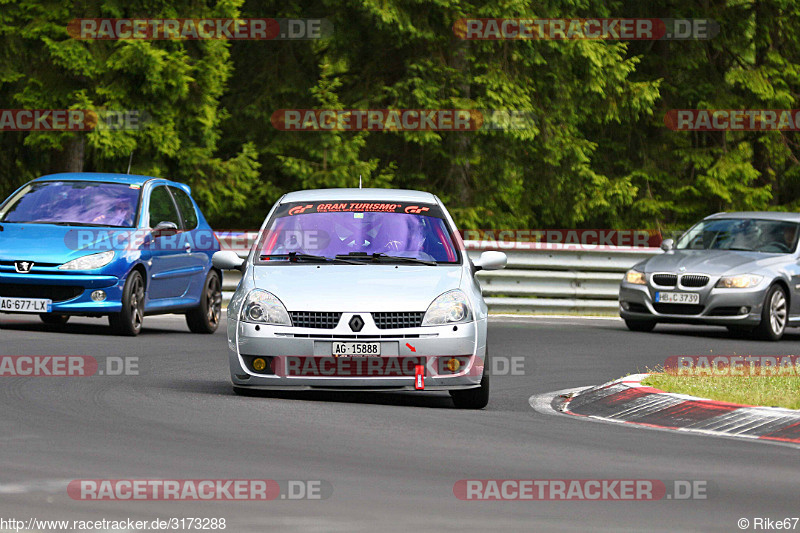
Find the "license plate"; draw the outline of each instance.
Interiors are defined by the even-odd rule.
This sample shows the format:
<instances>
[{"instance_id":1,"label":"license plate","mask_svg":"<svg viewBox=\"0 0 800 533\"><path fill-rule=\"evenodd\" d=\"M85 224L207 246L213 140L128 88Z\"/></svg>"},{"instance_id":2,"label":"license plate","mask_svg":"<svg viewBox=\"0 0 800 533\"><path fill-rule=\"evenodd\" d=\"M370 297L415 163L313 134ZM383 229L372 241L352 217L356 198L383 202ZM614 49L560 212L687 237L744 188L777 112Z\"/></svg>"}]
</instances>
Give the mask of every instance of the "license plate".
<instances>
[{"instance_id":1,"label":"license plate","mask_svg":"<svg viewBox=\"0 0 800 533\"><path fill-rule=\"evenodd\" d=\"M700 298L699 293L666 292L655 292L655 302L660 303L692 304L699 304Z\"/></svg>"},{"instance_id":2,"label":"license plate","mask_svg":"<svg viewBox=\"0 0 800 533\"><path fill-rule=\"evenodd\" d=\"M40 313L48 313L52 311L52 301L48 299L20 298L0 297L0 312L17 312Z\"/></svg>"},{"instance_id":3,"label":"license plate","mask_svg":"<svg viewBox=\"0 0 800 533\"><path fill-rule=\"evenodd\" d=\"M342 356L361 357L380 356L380 343L339 342L332 342L332 355L337 357Z\"/></svg>"}]
</instances>

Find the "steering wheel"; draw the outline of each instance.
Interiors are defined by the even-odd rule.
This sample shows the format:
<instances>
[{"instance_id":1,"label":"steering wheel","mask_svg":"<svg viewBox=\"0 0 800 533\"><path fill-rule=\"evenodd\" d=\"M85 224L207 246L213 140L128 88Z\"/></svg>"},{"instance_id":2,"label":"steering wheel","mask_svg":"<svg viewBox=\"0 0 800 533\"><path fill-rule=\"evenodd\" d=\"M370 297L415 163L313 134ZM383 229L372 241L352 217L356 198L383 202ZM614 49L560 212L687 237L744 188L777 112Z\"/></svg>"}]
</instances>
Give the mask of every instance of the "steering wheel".
<instances>
[{"instance_id":1,"label":"steering wheel","mask_svg":"<svg viewBox=\"0 0 800 533\"><path fill-rule=\"evenodd\" d=\"M792 250L783 242L777 241L773 241L769 243L763 248L769 249L770 248L776 248L780 252L788 253Z\"/></svg>"}]
</instances>

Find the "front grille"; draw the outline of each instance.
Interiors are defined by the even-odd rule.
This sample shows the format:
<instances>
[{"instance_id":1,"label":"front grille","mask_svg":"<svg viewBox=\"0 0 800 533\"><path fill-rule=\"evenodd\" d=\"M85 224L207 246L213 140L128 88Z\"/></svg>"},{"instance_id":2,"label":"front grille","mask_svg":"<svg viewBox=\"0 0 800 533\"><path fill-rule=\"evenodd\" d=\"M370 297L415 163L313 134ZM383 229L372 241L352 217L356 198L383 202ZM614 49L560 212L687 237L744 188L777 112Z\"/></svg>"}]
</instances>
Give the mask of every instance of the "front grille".
<instances>
[{"instance_id":1,"label":"front grille","mask_svg":"<svg viewBox=\"0 0 800 533\"><path fill-rule=\"evenodd\" d=\"M37 267L43 268L46 267L51 268L56 267L60 265L60 263L46 263L34 262L34 269L37 269ZM0 261L0 266L6 266L14 268L15 266L15 261L8 261L2 260L4 261Z\"/></svg>"},{"instance_id":2,"label":"front grille","mask_svg":"<svg viewBox=\"0 0 800 533\"><path fill-rule=\"evenodd\" d=\"M661 286L675 286L677 283L677 274L653 274L651 279L654 284Z\"/></svg>"},{"instance_id":3,"label":"front grille","mask_svg":"<svg viewBox=\"0 0 800 533\"><path fill-rule=\"evenodd\" d=\"M0 297L33 298L49 299L55 302L60 302L72 299L80 295L84 292L84 288L77 286L51 285L17 284L0 284Z\"/></svg>"},{"instance_id":4,"label":"front grille","mask_svg":"<svg viewBox=\"0 0 800 533\"><path fill-rule=\"evenodd\" d=\"M654 303L653 306L658 313L677 315L697 315L703 312L704 306L702 305L675 304L669 303Z\"/></svg>"},{"instance_id":5,"label":"front grille","mask_svg":"<svg viewBox=\"0 0 800 533\"><path fill-rule=\"evenodd\" d=\"M342 313L338 312L319 312L297 311L289 312L293 326L298 327L325 329L334 329L338 324Z\"/></svg>"},{"instance_id":6,"label":"front grille","mask_svg":"<svg viewBox=\"0 0 800 533\"><path fill-rule=\"evenodd\" d=\"M422 326L421 325L425 312L375 312L371 314L378 329L387 329L410 328Z\"/></svg>"},{"instance_id":7,"label":"front grille","mask_svg":"<svg viewBox=\"0 0 800 533\"><path fill-rule=\"evenodd\" d=\"M706 285L709 281L709 277L704 275L698 275L688 274L681 277L681 284L685 287L702 287Z\"/></svg>"}]
</instances>

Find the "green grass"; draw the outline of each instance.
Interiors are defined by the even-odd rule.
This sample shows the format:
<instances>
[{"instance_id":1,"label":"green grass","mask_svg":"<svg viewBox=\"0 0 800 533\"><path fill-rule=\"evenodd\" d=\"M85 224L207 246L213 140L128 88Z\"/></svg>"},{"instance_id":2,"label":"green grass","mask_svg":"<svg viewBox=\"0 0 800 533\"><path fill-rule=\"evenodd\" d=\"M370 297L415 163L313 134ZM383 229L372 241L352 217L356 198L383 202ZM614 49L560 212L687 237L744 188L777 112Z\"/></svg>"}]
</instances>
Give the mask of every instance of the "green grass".
<instances>
[{"instance_id":1,"label":"green grass","mask_svg":"<svg viewBox=\"0 0 800 533\"><path fill-rule=\"evenodd\" d=\"M766 376L758 375L740 376L720 375L716 376L698 372L681 375L661 372L653 374L642 381L644 385L670 392L690 395L715 400L749 405L781 407L800 410L800 375L774 375Z\"/></svg>"}]
</instances>

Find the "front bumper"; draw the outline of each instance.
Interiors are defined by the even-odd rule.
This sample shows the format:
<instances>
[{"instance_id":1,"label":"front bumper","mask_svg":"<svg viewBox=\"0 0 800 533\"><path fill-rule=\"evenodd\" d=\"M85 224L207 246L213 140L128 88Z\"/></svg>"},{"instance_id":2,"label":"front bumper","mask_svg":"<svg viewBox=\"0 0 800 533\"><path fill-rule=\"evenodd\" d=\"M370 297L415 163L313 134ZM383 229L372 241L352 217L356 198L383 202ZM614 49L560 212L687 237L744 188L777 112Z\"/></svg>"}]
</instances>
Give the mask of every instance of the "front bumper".
<instances>
[{"instance_id":1,"label":"front bumper","mask_svg":"<svg viewBox=\"0 0 800 533\"><path fill-rule=\"evenodd\" d=\"M699 324L756 326L760 323L765 296L770 284L768 280L764 280L756 287L745 289L730 289L714 288L717 279L712 278L706 286L701 288L682 288L656 287L648 280L648 285L636 285L623 281L619 290L620 315L623 319L644 320L653 320L660 322ZM654 303L655 291L700 293L700 300L698 305L670 304L666 306ZM742 307L748 308L746 312L740 312Z\"/></svg>"},{"instance_id":2,"label":"front bumper","mask_svg":"<svg viewBox=\"0 0 800 533\"><path fill-rule=\"evenodd\" d=\"M454 325L381 330L372 323L368 313L359 313L367 323L362 331L355 335L346 325L353 313L344 313L337 328L330 330L281 326L267 326L241 322L234 317L228 317L229 360L232 384L237 387L268 390L415 390L415 375L409 375L327 375L288 375L287 369L294 362L308 357L320 362L319 368L324 368L322 362L332 360L332 342L380 342L382 363L388 367L405 358L417 358L425 362L425 391L453 390L479 387L484 368L486 320ZM273 375L269 368L263 373L252 371L243 359L249 356L261 356L280 360ZM440 358L448 359L455 356L466 363L456 373L440 372ZM373 357L360 358L342 358L338 361L361 359L367 365ZM392 357L398 361L388 361Z\"/></svg>"},{"instance_id":3,"label":"front bumper","mask_svg":"<svg viewBox=\"0 0 800 533\"><path fill-rule=\"evenodd\" d=\"M65 314L107 314L121 311L122 307L121 302L123 289L125 280L112 275L99 275L48 273L36 273L24 274L2 271L0 275L0 296L9 295L20 297L53 299L52 313ZM91 292L102 288L106 293L106 299L101 302L96 302L91 299ZM56 298L47 298L54 290L59 294L58 298L67 298L56 302Z\"/></svg>"}]
</instances>

